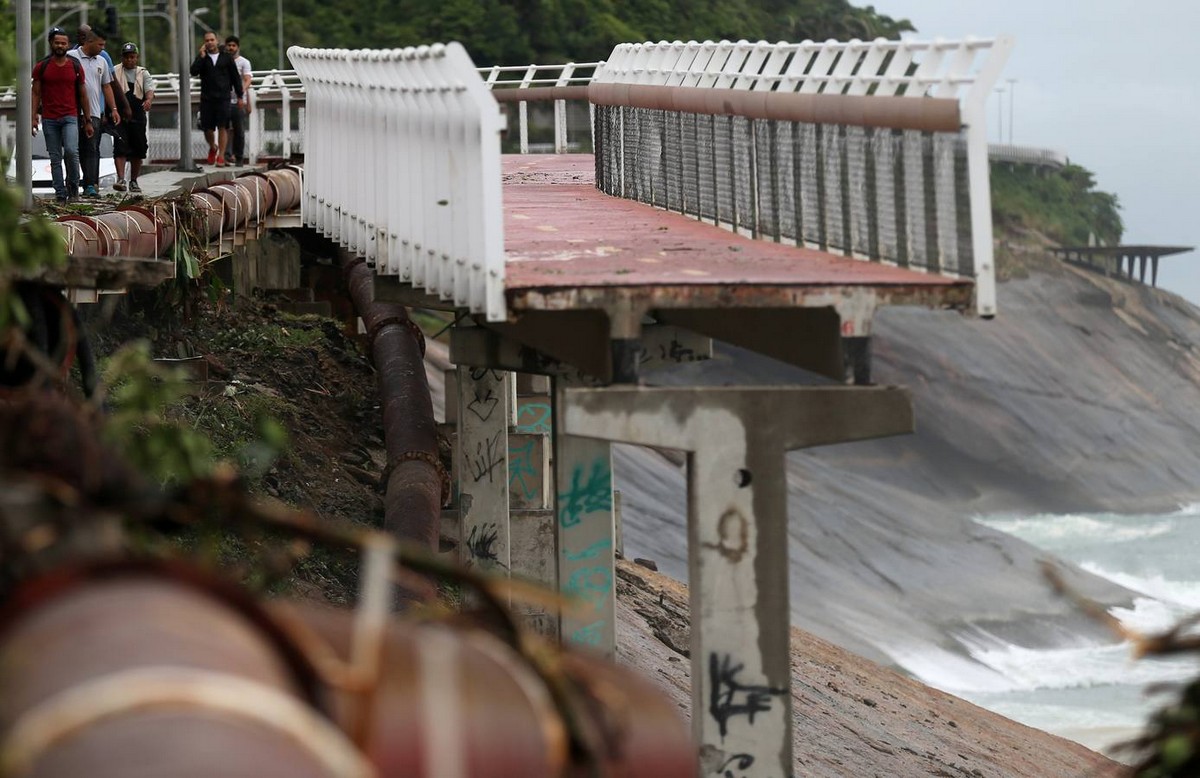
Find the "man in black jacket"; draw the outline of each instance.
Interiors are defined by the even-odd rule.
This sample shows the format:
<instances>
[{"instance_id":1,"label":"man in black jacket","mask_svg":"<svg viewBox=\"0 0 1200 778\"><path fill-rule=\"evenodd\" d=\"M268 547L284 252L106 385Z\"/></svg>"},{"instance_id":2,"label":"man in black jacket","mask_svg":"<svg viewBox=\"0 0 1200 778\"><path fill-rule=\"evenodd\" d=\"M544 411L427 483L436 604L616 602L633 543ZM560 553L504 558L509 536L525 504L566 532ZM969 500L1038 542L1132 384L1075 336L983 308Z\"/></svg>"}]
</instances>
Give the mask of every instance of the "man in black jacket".
<instances>
[{"instance_id":1,"label":"man in black jacket","mask_svg":"<svg viewBox=\"0 0 1200 778\"><path fill-rule=\"evenodd\" d=\"M230 109L242 110L244 97L242 81L233 58L220 49L216 34L211 31L205 33L202 46L197 57L190 66L190 74L200 78L200 126L209 145L208 164L214 164L219 167L225 165L225 151L228 140L228 129ZM236 103L231 105L229 98L231 88L236 93Z\"/></svg>"}]
</instances>

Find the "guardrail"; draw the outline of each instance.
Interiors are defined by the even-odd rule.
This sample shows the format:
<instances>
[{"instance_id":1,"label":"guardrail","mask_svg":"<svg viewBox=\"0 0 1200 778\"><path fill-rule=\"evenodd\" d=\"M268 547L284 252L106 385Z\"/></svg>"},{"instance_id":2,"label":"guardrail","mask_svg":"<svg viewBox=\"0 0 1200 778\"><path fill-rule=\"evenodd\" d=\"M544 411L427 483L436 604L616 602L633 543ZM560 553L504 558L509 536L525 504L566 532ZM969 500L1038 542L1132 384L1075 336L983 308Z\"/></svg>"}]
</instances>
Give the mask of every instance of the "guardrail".
<instances>
[{"instance_id":1,"label":"guardrail","mask_svg":"<svg viewBox=\"0 0 1200 778\"><path fill-rule=\"evenodd\" d=\"M978 312L985 317L996 313L984 102L1011 49L1010 39L981 40L969 38L959 41L872 41L780 43L716 42L620 44L589 86L589 97L597 106L597 182L605 191L685 213L764 237L838 251L846 255L975 279Z\"/></svg>"},{"instance_id":2,"label":"guardrail","mask_svg":"<svg viewBox=\"0 0 1200 778\"><path fill-rule=\"evenodd\" d=\"M377 275L391 275L495 321L506 319L499 135L503 127L498 107L462 45L454 44L377 51L293 48L287 52L307 90L306 131L306 187L303 214L304 222L373 264Z\"/></svg>"},{"instance_id":3,"label":"guardrail","mask_svg":"<svg viewBox=\"0 0 1200 778\"><path fill-rule=\"evenodd\" d=\"M517 127L520 153L591 151L592 115L583 92L601 62L546 65L496 66L476 69L502 104L517 103ZM306 97L304 84L295 70L267 70L252 72L252 109L247 126L246 153L253 163L262 157L290 157L304 149L303 114ZM157 89L149 133L149 158L153 160L173 160L179 158L177 111L180 79L178 73L152 74ZM553 100L553 145L531 143L528 103ZM10 117L15 114L15 90L10 86L0 90L0 150L13 148L15 127ZM203 158L209 145L196 133L193 137L193 158ZM546 89L576 88L578 94L568 97L555 97ZM192 103L198 107L199 84L197 79L191 78Z\"/></svg>"},{"instance_id":4,"label":"guardrail","mask_svg":"<svg viewBox=\"0 0 1200 778\"><path fill-rule=\"evenodd\" d=\"M554 153L565 153L570 150L568 143L569 132L567 110L567 99L586 100L586 87L603 61L557 65L496 66L480 70L481 75L486 74L485 82L500 102L518 102L519 151L523 154L530 154L528 104L532 101L554 100ZM589 106L588 127L592 127L594 115Z\"/></svg>"},{"instance_id":5,"label":"guardrail","mask_svg":"<svg viewBox=\"0 0 1200 778\"><path fill-rule=\"evenodd\" d=\"M988 156L990 161L1012 164L1018 164L1055 169L1061 169L1070 163L1066 152L1054 149L1006 144L990 144L988 148Z\"/></svg>"}]
</instances>

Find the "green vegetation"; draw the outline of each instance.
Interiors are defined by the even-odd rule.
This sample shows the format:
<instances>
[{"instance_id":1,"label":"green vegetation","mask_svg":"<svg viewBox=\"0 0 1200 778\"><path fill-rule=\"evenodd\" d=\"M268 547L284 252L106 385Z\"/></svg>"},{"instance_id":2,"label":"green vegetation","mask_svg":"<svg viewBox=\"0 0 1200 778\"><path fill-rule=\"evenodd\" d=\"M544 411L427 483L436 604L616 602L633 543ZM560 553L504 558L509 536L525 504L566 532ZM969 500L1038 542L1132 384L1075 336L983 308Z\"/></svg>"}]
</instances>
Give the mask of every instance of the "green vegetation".
<instances>
[{"instance_id":1,"label":"green vegetation","mask_svg":"<svg viewBox=\"0 0 1200 778\"><path fill-rule=\"evenodd\" d=\"M1079 165L1068 165L1060 170L1049 170L1026 165L994 164L991 171L993 220L1000 229L1017 227L1034 230L1063 245L1087 245L1090 235L1109 246L1119 243L1123 230L1117 195L1096 190L1094 174Z\"/></svg>"},{"instance_id":2,"label":"green vegetation","mask_svg":"<svg viewBox=\"0 0 1200 778\"><path fill-rule=\"evenodd\" d=\"M613 0L368 0L341 4L310 0L284 0L283 45L358 48L388 48L455 40L464 44L478 65L577 62L605 59L615 44L624 41L710 39L786 40L894 37L913 26L906 20L893 20L869 7L857 8L847 0L648 0L632 4ZM241 3L238 29L244 52L258 70L279 66L276 3ZM145 16L146 54L142 63L156 73L177 70L170 61L170 31L163 14ZM137 0L109 0L119 10L119 29L109 32L108 51L116 53L123 42L138 38ZM219 3L200 19L223 36L233 32L232 4ZM0 47L12 48L12 15L0 15ZM36 57L42 55L40 15L35 14ZM91 23L104 25L105 16L92 7ZM69 29L78 23L73 15L62 24Z\"/></svg>"}]
</instances>

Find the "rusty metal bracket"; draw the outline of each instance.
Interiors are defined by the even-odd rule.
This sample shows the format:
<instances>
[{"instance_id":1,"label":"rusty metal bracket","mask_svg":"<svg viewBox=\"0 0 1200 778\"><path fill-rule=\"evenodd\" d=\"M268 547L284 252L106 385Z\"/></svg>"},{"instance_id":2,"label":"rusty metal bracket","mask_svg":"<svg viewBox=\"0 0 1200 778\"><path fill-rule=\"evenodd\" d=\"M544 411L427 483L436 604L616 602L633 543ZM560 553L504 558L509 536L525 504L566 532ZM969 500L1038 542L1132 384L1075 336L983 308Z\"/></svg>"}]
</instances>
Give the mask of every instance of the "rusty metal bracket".
<instances>
[{"instance_id":1,"label":"rusty metal bracket","mask_svg":"<svg viewBox=\"0 0 1200 778\"><path fill-rule=\"evenodd\" d=\"M419 461L430 465L436 469L441 482L441 498L443 506L450 501L451 489L451 479L445 467L437 456L426 451L414 450L409 450L389 459L381 475L381 482L385 487L393 470L400 464L406 461Z\"/></svg>"},{"instance_id":2,"label":"rusty metal bracket","mask_svg":"<svg viewBox=\"0 0 1200 778\"><path fill-rule=\"evenodd\" d=\"M423 358L426 351L426 344L424 334L418 325L409 318L401 316L388 316L375 323L367 333L367 338L370 349L373 351L375 340L378 335L387 325L397 325L406 328L415 338Z\"/></svg>"}]
</instances>

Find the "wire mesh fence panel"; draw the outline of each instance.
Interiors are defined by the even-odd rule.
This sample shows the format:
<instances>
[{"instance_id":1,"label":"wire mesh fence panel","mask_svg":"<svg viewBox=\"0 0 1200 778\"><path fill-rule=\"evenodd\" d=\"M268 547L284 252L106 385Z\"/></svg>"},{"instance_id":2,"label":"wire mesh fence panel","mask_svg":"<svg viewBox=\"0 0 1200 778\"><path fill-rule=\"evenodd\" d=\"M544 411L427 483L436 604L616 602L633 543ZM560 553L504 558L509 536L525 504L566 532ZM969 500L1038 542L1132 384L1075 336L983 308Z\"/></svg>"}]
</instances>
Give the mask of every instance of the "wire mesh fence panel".
<instances>
[{"instance_id":1,"label":"wire mesh fence panel","mask_svg":"<svg viewBox=\"0 0 1200 778\"><path fill-rule=\"evenodd\" d=\"M775 212L778 240L790 239L800 244L804 243L801 237L801 225L798 218L799 202L796 196L796 168L797 160L794 154L794 144L793 137L796 131L796 123L772 122L771 126L773 131L775 159Z\"/></svg>"},{"instance_id":2,"label":"wire mesh fence panel","mask_svg":"<svg viewBox=\"0 0 1200 778\"><path fill-rule=\"evenodd\" d=\"M956 138L942 133L931 136L932 180L936 210L937 244L937 252L942 272L960 273L960 260L958 246L955 163Z\"/></svg>"},{"instance_id":3,"label":"wire mesh fence panel","mask_svg":"<svg viewBox=\"0 0 1200 778\"><path fill-rule=\"evenodd\" d=\"M817 142L818 126L802 123L796 125L796 130L793 135L795 162L793 168L797 176L797 185L796 190L801 207L798 211L803 231L801 237L804 242L824 248L827 244L825 240L823 220L821 215L820 168Z\"/></svg>"},{"instance_id":4,"label":"wire mesh fence panel","mask_svg":"<svg viewBox=\"0 0 1200 778\"><path fill-rule=\"evenodd\" d=\"M779 122L760 121L755 123L754 132L757 179L758 183L756 190L757 234L762 237L778 241L780 237L780 228L778 215L779 197L778 154L777 134Z\"/></svg>"},{"instance_id":5,"label":"wire mesh fence panel","mask_svg":"<svg viewBox=\"0 0 1200 778\"><path fill-rule=\"evenodd\" d=\"M873 209L877 240L877 258L899 264L901 260L898 232L896 186L896 168L899 158L897 142L901 136L898 132L890 130L875 130L872 140L874 175L874 202L870 204Z\"/></svg>"},{"instance_id":6,"label":"wire mesh fence panel","mask_svg":"<svg viewBox=\"0 0 1200 778\"><path fill-rule=\"evenodd\" d=\"M960 133L889 129L686 113L647 108L598 106L596 123L598 185L606 191L719 224L766 239L791 241L861 258L968 276L973 274L967 146Z\"/></svg>"},{"instance_id":7,"label":"wire mesh fence panel","mask_svg":"<svg viewBox=\"0 0 1200 778\"><path fill-rule=\"evenodd\" d=\"M857 256L874 259L878 257L872 247L878 242L873 238L873 210L868 204L872 199L874 183L873 149L869 135L873 130L860 127L846 127L845 132L845 180L846 188L843 199L844 211L847 218L849 237L849 249Z\"/></svg>"},{"instance_id":8,"label":"wire mesh fence panel","mask_svg":"<svg viewBox=\"0 0 1200 778\"><path fill-rule=\"evenodd\" d=\"M955 143L954 165L956 229L957 239L959 272L965 275L972 275L978 272L974 248L974 236L972 232L972 205L970 193L970 178L968 160L968 151L966 142L961 138Z\"/></svg>"},{"instance_id":9,"label":"wire mesh fence panel","mask_svg":"<svg viewBox=\"0 0 1200 778\"><path fill-rule=\"evenodd\" d=\"M713 124L714 194L716 205L715 221L732 225L737 223L736 188L737 182L734 170L734 150L731 143L733 130L731 117L717 116Z\"/></svg>"},{"instance_id":10,"label":"wire mesh fence panel","mask_svg":"<svg viewBox=\"0 0 1200 778\"><path fill-rule=\"evenodd\" d=\"M680 151L678 172L680 193L679 209L681 213L700 214L698 186L699 180L699 163L698 156L700 152L694 141L696 136L697 118L694 114L681 114L679 116L678 131L678 143Z\"/></svg>"},{"instance_id":11,"label":"wire mesh fence panel","mask_svg":"<svg viewBox=\"0 0 1200 778\"><path fill-rule=\"evenodd\" d=\"M823 163L822 198L825 233L825 241L828 246L848 253L849 247L845 232L845 221L843 209L845 187L843 179L844 168L844 145L843 128L831 125L822 126L820 154L820 158Z\"/></svg>"},{"instance_id":12,"label":"wire mesh fence panel","mask_svg":"<svg viewBox=\"0 0 1200 778\"><path fill-rule=\"evenodd\" d=\"M751 232L755 227L755 214L754 195L756 186L753 128L753 122L742 117L730 117L731 178L734 188L734 207L736 215L734 222L738 228Z\"/></svg>"},{"instance_id":13,"label":"wire mesh fence panel","mask_svg":"<svg viewBox=\"0 0 1200 778\"><path fill-rule=\"evenodd\" d=\"M927 264L927 252L925 226L926 209L924 185L925 181L925 139L920 131L903 131L901 162L903 173L903 195L904 229L906 255L903 264L910 264L920 266Z\"/></svg>"}]
</instances>

